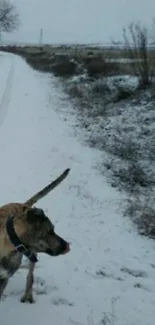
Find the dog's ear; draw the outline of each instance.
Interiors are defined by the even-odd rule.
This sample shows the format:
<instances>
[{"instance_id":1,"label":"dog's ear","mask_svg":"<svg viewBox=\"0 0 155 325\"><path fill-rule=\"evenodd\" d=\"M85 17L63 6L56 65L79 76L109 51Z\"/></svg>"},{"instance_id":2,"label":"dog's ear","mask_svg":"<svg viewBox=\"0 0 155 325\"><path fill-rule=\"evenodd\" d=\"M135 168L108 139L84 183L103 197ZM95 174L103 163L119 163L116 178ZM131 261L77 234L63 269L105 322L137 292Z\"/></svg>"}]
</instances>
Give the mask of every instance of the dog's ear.
<instances>
[{"instance_id":1,"label":"dog's ear","mask_svg":"<svg viewBox=\"0 0 155 325\"><path fill-rule=\"evenodd\" d=\"M44 221L45 219L45 215L43 210L41 209L35 208L31 208L27 210L27 222L31 224L37 224L39 221L39 223Z\"/></svg>"}]
</instances>

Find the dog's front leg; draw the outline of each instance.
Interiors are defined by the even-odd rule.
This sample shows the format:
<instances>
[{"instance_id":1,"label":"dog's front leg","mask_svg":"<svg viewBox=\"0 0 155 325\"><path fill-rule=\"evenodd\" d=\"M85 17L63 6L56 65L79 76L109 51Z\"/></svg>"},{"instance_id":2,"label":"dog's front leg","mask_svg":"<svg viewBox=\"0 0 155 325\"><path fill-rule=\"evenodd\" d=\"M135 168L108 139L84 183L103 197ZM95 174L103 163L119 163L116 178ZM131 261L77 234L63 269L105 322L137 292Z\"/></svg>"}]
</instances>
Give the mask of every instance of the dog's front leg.
<instances>
[{"instance_id":1,"label":"dog's front leg","mask_svg":"<svg viewBox=\"0 0 155 325\"><path fill-rule=\"evenodd\" d=\"M0 276L0 301L2 296L2 295L6 286L8 282L8 278L1 278Z\"/></svg>"},{"instance_id":2,"label":"dog's front leg","mask_svg":"<svg viewBox=\"0 0 155 325\"><path fill-rule=\"evenodd\" d=\"M34 273L35 263L29 262L29 268L27 276L25 292L21 299L21 302L26 303L24 302L34 303L33 294L33 287L34 277Z\"/></svg>"}]
</instances>

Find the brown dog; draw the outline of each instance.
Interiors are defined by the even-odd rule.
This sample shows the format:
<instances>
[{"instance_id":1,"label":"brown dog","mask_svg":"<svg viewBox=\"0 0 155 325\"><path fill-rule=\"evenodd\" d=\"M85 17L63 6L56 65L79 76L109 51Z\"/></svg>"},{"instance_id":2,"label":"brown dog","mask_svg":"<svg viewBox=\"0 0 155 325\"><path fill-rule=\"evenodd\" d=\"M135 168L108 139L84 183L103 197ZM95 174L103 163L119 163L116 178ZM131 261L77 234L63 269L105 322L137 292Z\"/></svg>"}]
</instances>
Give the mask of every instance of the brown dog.
<instances>
[{"instance_id":1,"label":"brown dog","mask_svg":"<svg viewBox=\"0 0 155 325\"><path fill-rule=\"evenodd\" d=\"M21 299L22 302L34 302L32 290L33 284L33 273L35 265L37 261L37 253L45 253L51 256L57 256L69 252L69 244L55 233L53 225L42 209L32 208L35 203L46 195L64 180L69 173L69 169L66 169L58 178L28 200L24 203L10 203L1 207L0 208L0 299L9 279L19 268L22 260L23 255L29 258L29 268L24 296Z\"/></svg>"}]
</instances>

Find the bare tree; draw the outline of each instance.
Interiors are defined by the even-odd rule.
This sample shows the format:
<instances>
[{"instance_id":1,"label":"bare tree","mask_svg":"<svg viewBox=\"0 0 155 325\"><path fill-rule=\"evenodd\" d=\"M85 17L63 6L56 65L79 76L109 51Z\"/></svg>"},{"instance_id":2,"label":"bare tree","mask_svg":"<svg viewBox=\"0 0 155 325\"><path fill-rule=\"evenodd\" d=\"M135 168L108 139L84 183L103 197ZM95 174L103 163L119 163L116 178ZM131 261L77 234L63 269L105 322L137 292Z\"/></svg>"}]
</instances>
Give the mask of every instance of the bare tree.
<instances>
[{"instance_id":1,"label":"bare tree","mask_svg":"<svg viewBox=\"0 0 155 325\"><path fill-rule=\"evenodd\" d=\"M4 32L8 33L13 31L19 27L20 22L18 13L14 4L13 4L8 0L0 0L0 35L3 31Z\"/></svg>"},{"instance_id":2,"label":"bare tree","mask_svg":"<svg viewBox=\"0 0 155 325\"><path fill-rule=\"evenodd\" d=\"M127 52L127 56L131 58L132 66L134 74L138 77L140 86L145 87L151 84L152 82L153 77L154 73L154 66L155 62L154 51L151 50L149 44L149 31L145 26L141 26L140 22L136 24L135 23L131 23L127 28L124 28L123 33L124 42L125 46L125 51Z\"/></svg>"}]
</instances>

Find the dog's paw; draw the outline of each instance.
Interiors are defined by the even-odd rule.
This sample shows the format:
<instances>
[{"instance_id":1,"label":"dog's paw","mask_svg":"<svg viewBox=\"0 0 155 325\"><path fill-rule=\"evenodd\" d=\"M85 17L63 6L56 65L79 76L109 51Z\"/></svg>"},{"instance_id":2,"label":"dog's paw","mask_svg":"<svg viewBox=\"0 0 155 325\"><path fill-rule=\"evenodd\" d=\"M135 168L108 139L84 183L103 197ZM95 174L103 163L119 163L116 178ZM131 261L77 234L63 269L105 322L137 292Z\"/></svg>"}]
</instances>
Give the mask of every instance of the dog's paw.
<instances>
[{"instance_id":1,"label":"dog's paw","mask_svg":"<svg viewBox=\"0 0 155 325\"><path fill-rule=\"evenodd\" d=\"M21 298L20 302L21 301L23 303L31 303L29 304L35 303L35 301L32 295L33 294L24 294Z\"/></svg>"}]
</instances>

